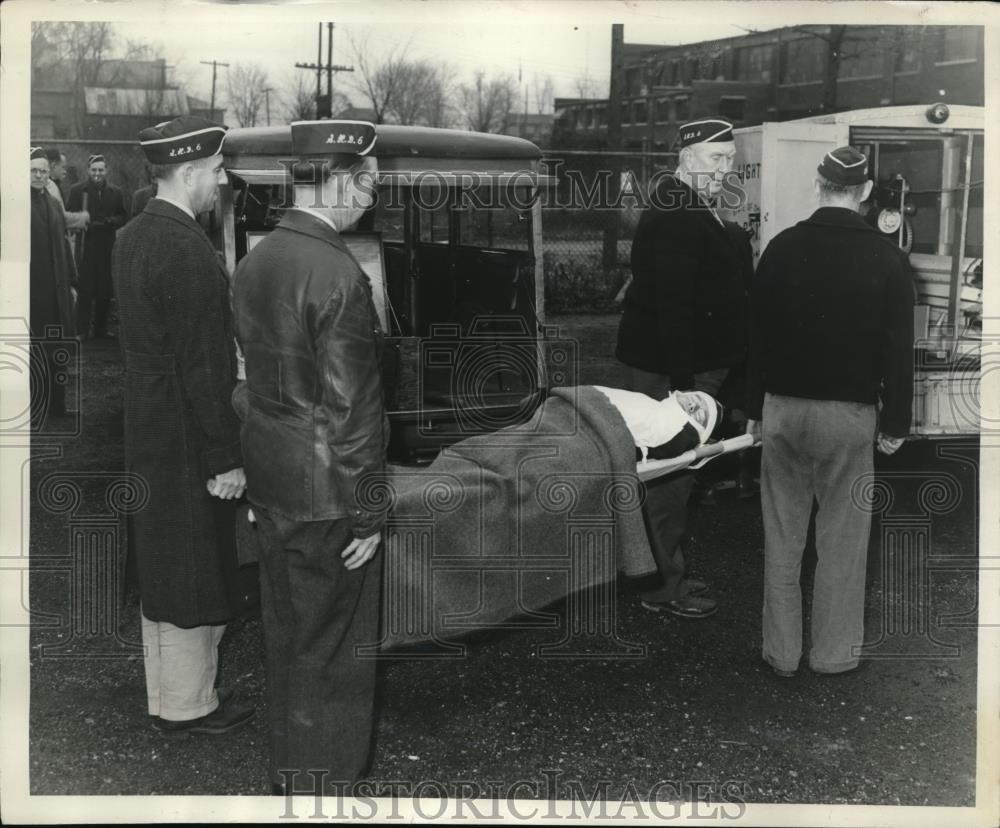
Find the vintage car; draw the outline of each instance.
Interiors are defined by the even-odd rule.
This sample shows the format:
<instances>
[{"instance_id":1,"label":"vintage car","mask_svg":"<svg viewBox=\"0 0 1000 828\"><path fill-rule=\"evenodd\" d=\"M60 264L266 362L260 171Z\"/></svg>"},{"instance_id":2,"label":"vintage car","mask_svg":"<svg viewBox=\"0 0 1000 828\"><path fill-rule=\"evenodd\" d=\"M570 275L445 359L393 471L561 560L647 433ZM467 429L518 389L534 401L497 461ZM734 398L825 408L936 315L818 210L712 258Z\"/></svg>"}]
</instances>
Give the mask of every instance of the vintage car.
<instances>
[{"instance_id":1,"label":"vintage car","mask_svg":"<svg viewBox=\"0 0 1000 828\"><path fill-rule=\"evenodd\" d=\"M533 143L515 137L419 127L379 125L373 151L378 169L378 202L345 238L370 280L387 343L383 374L392 432L389 456L404 463L429 459L441 448L472 434L493 430L528 418L542 399L547 384L544 347L544 296L541 273L541 208L536 194L546 179L539 171L541 152ZM279 221L287 200L287 165L292 157L290 126L230 129L223 148L230 184L223 190L216 216L217 243L230 269Z\"/></svg>"}]
</instances>

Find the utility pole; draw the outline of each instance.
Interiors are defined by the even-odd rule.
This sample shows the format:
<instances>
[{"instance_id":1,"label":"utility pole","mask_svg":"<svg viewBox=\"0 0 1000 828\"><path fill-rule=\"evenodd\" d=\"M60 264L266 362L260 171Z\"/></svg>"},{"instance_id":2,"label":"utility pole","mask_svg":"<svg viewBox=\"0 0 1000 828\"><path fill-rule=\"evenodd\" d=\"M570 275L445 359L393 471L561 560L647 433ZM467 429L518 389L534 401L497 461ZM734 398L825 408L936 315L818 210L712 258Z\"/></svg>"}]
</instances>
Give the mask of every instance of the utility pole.
<instances>
[{"instance_id":1,"label":"utility pole","mask_svg":"<svg viewBox=\"0 0 1000 828\"><path fill-rule=\"evenodd\" d=\"M271 87L267 87L263 90L265 94L266 112L266 121L268 126L270 126L270 116L269 93L274 89Z\"/></svg>"},{"instance_id":2,"label":"utility pole","mask_svg":"<svg viewBox=\"0 0 1000 828\"><path fill-rule=\"evenodd\" d=\"M295 63L296 68L315 70L317 74L316 98L317 110L317 118L332 118L332 82L333 72L354 72L354 66L333 65L333 51L332 46L334 23L327 23L328 37L327 64L322 63L323 25L322 21L319 25L319 39L316 63ZM321 80L324 69L327 74L327 93L325 101L321 90Z\"/></svg>"},{"instance_id":3,"label":"utility pole","mask_svg":"<svg viewBox=\"0 0 1000 828\"><path fill-rule=\"evenodd\" d=\"M608 166L611 172L608 190L609 206L618 202L621 180L622 121L621 116L621 98L624 85L624 51L623 24L613 24L611 42L611 73L607 114L608 118L607 148L611 154L608 159ZM608 209L605 213L605 225L603 233L603 247L602 256L605 272L616 266L618 257L617 246L620 229L620 216L618 210Z\"/></svg>"},{"instance_id":4,"label":"utility pole","mask_svg":"<svg viewBox=\"0 0 1000 828\"><path fill-rule=\"evenodd\" d=\"M210 110L210 120L214 120L214 111L216 95L216 84L217 66L229 67L229 63L222 63L214 60L212 61L200 61L203 65L212 65L212 84Z\"/></svg>"}]
</instances>

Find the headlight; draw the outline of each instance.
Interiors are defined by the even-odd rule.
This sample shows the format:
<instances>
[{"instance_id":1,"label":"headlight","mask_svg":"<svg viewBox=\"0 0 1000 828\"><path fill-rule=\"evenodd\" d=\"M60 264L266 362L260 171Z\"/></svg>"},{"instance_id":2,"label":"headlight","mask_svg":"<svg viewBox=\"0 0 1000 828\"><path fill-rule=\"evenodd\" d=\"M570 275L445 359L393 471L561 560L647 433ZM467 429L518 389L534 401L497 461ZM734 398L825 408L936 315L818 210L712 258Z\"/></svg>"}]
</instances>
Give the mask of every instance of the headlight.
<instances>
[{"instance_id":1,"label":"headlight","mask_svg":"<svg viewBox=\"0 0 1000 828\"><path fill-rule=\"evenodd\" d=\"M877 225L879 230L884 233L889 234L897 232L900 227L902 219L899 211L894 209L882 209L877 218Z\"/></svg>"}]
</instances>

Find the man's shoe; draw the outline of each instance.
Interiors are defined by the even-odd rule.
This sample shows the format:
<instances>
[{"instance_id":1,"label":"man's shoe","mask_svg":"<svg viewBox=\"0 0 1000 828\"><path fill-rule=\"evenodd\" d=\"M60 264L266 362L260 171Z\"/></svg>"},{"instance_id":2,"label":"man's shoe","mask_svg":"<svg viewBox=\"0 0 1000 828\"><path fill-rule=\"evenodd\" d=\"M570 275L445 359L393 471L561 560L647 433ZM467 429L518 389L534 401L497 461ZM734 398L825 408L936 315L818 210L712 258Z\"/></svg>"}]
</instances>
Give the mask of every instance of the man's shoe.
<instances>
[{"instance_id":1,"label":"man's shoe","mask_svg":"<svg viewBox=\"0 0 1000 828\"><path fill-rule=\"evenodd\" d=\"M696 579L684 579L682 582L682 587L684 590L684 596L701 596L708 592L710 587L706 582Z\"/></svg>"},{"instance_id":2,"label":"man's shoe","mask_svg":"<svg viewBox=\"0 0 1000 828\"><path fill-rule=\"evenodd\" d=\"M787 670L781 669L773 665L765 659L761 659L761 664L762 668L768 671L775 676L780 678L787 679L796 677L798 671L794 670Z\"/></svg>"},{"instance_id":3,"label":"man's shoe","mask_svg":"<svg viewBox=\"0 0 1000 828\"><path fill-rule=\"evenodd\" d=\"M709 617L717 612L717 605L714 600L687 595L677 599L663 602L642 600L641 604L645 609L655 612L666 612L682 618L696 619Z\"/></svg>"},{"instance_id":4,"label":"man's shoe","mask_svg":"<svg viewBox=\"0 0 1000 828\"><path fill-rule=\"evenodd\" d=\"M158 716L153 722L153 728L158 731L171 736L184 736L191 734L222 735L233 731L249 722L255 716L255 708L243 706L231 701L227 704L222 704L215 710L204 716L191 720L177 722L165 720Z\"/></svg>"},{"instance_id":5,"label":"man's shoe","mask_svg":"<svg viewBox=\"0 0 1000 828\"><path fill-rule=\"evenodd\" d=\"M864 668L867 662L859 662L857 665L846 670L832 672L826 671L819 671L810 667L810 670L816 675L824 677L836 677L856 674Z\"/></svg>"}]
</instances>

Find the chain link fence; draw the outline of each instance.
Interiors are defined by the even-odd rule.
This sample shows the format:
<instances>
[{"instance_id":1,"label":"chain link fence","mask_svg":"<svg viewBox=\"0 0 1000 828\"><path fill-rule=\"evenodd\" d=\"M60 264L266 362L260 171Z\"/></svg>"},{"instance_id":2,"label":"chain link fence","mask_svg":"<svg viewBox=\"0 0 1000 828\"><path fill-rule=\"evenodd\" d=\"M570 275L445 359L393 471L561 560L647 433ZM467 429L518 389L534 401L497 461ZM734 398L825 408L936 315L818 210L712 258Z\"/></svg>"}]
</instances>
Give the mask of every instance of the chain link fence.
<instances>
[{"instance_id":1,"label":"chain link fence","mask_svg":"<svg viewBox=\"0 0 1000 828\"><path fill-rule=\"evenodd\" d=\"M621 293L630 276L629 262L632 240L641 210L637 199L631 194L646 187L654 172L674 168L677 153L546 150L545 168L555 181L546 189L542 221L544 245L543 259L547 311L554 314L572 312L607 312L617 308Z\"/></svg>"},{"instance_id":2,"label":"chain link fence","mask_svg":"<svg viewBox=\"0 0 1000 828\"><path fill-rule=\"evenodd\" d=\"M130 205L132 193L149 184L146 161L137 141L123 141L117 140L94 141L71 139L33 139L31 145L46 148L56 148L67 157L67 173L63 183L65 196L70 186L87 179L88 160L91 155L100 154L105 157L108 182L123 190L126 197L126 205Z\"/></svg>"}]
</instances>

